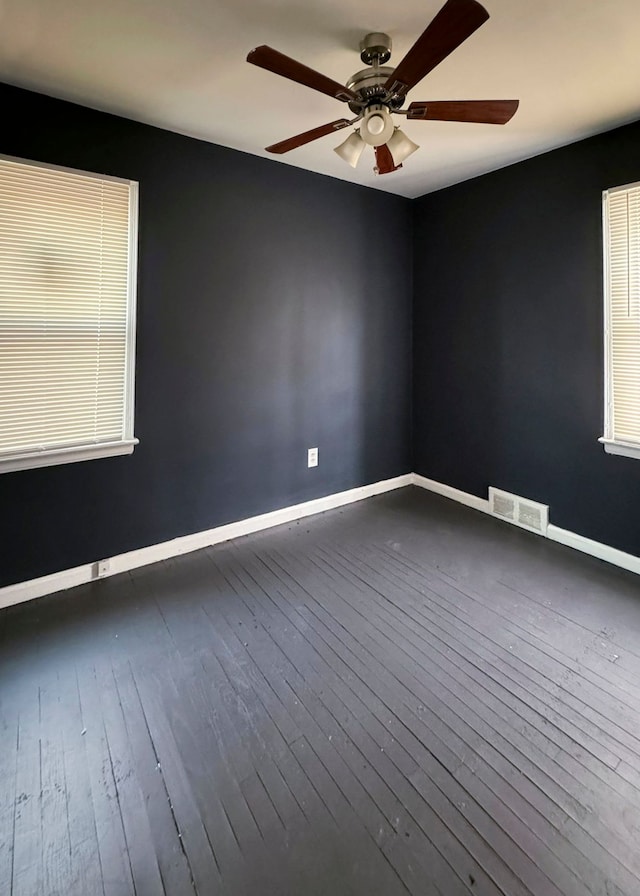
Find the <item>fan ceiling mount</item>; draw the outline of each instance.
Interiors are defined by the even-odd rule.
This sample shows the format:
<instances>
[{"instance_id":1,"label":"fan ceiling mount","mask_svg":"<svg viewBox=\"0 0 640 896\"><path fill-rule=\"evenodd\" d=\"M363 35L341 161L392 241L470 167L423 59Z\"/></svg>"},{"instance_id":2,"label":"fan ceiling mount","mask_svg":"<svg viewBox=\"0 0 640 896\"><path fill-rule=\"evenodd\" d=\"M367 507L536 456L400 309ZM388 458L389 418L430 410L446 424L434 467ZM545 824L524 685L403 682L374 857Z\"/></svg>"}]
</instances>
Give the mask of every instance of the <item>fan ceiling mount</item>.
<instances>
[{"instance_id":1,"label":"fan ceiling mount","mask_svg":"<svg viewBox=\"0 0 640 896\"><path fill-rule=\"evenodd\" d=\"M406 158L419 148L394 124L393 115L402 115L411 120L431 120L504 124L511 119L520 103L516 100L418 101L402 109L408 92L469 37L489 18L489 14L477 0L448 0L395 69L386 65L391 56L391 39L386 33L374 32L366 35L360 45L360 58L369 67L354 74L344 86L330 78L267 46L259 46L247 55L248 62L346 103L355 117L351 119L339 119L265 148L272 153L283 154L336 131L359 123L359 127L334 151L354 168L367 144L375 150L377 174L385 174L398 170Z\"/></svg>"}]
</instances>

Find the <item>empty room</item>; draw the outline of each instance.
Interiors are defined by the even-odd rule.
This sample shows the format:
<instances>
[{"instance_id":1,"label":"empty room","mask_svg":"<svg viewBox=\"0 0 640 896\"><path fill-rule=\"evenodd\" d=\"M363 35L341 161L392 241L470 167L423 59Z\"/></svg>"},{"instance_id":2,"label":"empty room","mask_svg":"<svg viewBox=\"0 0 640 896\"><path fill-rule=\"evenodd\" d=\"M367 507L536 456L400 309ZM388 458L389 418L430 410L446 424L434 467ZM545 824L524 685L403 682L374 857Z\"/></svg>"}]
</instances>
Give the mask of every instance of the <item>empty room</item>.
<instances>
[{"instance_id":1,"label":"empty room","mask_svg":"<svg viewBox=\"0 0 640 896\"><path fill-rule=\"evenodd\" d=\"M376 0L295 3L290 0L58 0L4 0L0 14L0 895L20 896L638 896L640 889L640 19L638 1L411 0L396 6Z\"/></svg>"}]
</instances>

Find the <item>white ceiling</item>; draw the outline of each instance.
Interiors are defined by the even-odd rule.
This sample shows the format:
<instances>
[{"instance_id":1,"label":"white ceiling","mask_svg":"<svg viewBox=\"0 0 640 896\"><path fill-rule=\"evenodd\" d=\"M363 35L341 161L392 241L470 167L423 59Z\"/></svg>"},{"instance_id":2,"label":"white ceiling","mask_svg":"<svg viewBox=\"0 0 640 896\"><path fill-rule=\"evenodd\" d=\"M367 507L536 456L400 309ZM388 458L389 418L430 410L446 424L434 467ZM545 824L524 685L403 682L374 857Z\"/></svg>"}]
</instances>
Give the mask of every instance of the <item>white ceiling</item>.
<instances>
[{"instance_id":1,"label":"white ceiling","mask_svg":"<svg viewBox=\"0 0 640 896\"><path fill-rule=\"evenodd\" d=\"M389 32L394 44L390 65L397 64L442 5L442 0L162 0L0 0L0 80L101 109L270 159L406 196L413 197L640 118L640 1L631 0L483 0L491 18L409 94L409 100L520 98L520 109L506 126L397 120L408 135L422 147L395 174L374 176L372 149L366 150L355 172L331 150L350 133L345 130L278 157L265 153L262 147L349 114L344 104L246 63L247 51L265 43L342 83L361 67L358 42L369 30Z\"/></svg>"}]
</instances>

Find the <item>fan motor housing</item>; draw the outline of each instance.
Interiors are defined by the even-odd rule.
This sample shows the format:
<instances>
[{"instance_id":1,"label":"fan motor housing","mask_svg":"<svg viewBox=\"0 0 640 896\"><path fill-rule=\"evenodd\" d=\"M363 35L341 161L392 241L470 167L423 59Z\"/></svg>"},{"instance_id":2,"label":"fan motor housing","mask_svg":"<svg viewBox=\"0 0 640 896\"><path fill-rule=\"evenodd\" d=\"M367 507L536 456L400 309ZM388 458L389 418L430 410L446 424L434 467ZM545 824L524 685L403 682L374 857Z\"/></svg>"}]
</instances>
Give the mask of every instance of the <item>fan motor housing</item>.
<instances>
[{"instance_id":1,"label":"fan motor housing","mask_svg":"<svg viewBox=\"0 0 640 896\"><path fill-rule=\"evenodd\" d=\"M383 87L394 70L390 67L382 66L364 69L353 75L346 86L358 95L365 104L382 103L396 108L402 105L403 98L390 98L387 90ZM349 104L349 108L355 113L362 111L359 105Z\"/></svg>"}]
</instances>

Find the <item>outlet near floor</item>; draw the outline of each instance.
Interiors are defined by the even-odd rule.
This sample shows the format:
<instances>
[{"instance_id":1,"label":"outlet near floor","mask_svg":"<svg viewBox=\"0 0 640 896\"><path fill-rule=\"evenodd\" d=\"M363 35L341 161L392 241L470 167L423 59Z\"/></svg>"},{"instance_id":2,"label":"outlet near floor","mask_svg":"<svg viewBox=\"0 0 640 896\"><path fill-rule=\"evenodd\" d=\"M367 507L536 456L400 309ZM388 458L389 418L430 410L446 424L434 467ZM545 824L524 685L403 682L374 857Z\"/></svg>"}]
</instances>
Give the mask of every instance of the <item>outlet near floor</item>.
<instances>
[{"instance_id":1,"label":"outlet near floor","mask_svg":"<svg viewBox=\"0 0 640 896\"><path fill-rule=\"evenodd\" d=\"M318 466L318 447L308 448L308 467L310 468Z\"/></svg>"}]
</instances>

